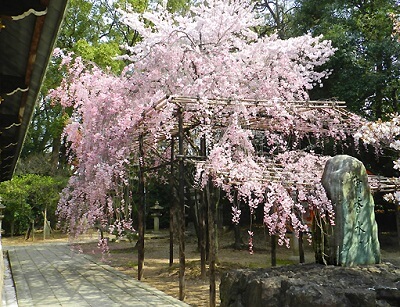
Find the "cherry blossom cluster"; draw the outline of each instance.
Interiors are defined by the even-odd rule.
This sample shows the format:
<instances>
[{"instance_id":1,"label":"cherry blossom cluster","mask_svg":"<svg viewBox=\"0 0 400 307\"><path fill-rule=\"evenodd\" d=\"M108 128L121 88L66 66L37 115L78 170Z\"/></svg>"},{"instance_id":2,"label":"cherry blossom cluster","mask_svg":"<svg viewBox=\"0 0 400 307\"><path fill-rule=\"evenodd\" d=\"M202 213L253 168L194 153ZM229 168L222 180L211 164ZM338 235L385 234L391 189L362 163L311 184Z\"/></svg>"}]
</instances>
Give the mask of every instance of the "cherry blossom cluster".
<instances>
[{"instance_id":1,"label":"cherry blossom cluster","mask_svg":"<svg viewBox=\"0 0 400 307\"><path fill-rule=\"evenodd\" d=\"M251 131L241 128L235 122L225 130L225 133L213 147L206 162L198 164L196 179L200 186L205 186L210 178L216 186L223 190L232 204L232 219L235 223L239 222L241 211L236 203L244 203L250 207L250 213L254 214L258 207L262 205L264 214L263 218L264 224L272 235L277 235L279 244L289 245L289 239L285 236L289 227L298 236L300 232L309 233L309 222L305 220L306 210L314 212L329 222L334 224L334 209L320 181L322 177L325 164L329 157L320 156L302 151L285 151L280 154L272 156L258 156L252 144Z\"/></svg>"},{"instance_id":2,"label":"cherry blossom cluster","mask_svg":"<svg viewBox=\"0 0 400 307\"><path fill-rule=\"evenodd\" d=\"M400 152L400 143L399 139L400 133L400 115L394 114L390 120L385 122L381 120L374 122L369 122L363 125L355 135L356 139L361 140L366 144L370 144L374 146L379 150L383 147L387 146L393 149L398 152ZM389 193L385 195L385 199L390 202L395 202L400 205L400 195L397 191L393 193ZM400 170L400 158L394 161L394 169Z\"/></svg>"},{"instance_id":3,"label":"cherry blossom cluster","mask_svg":"<svg viewBox=\"0 0 400 307\"><path fill-rule=\"evenodd\" d=\"M68 222L67 227L72 234L78 234L95 225L102 227L115 223L117 228L131 229L132 223L129 212L125 217L120 207L126 208L123 203L117 204L111 194L119 191L118 185L126 180L126 168L131 151L126 145L132 142L131 137L133 126L140 117L140 105L133 109L128 91L126 91L128 84L124 77L117 77L102 71L94 65L85 64L80 58L74 58L70 54L63 57L62 64L67 73L60 87L49 95L65 107L73 107L73 113L69 123L65 129L65 134L70 145L71 153L71 164L75 166L74 173L70 179L69 184L63 192L58 211L60 218ZM58 49L56 54L62 56Z\"/></svg>"},{"instance_id":4,"label":"cherry blossom cluster","mask_svg":"<svg viewBox=\"0 0 400 307\"><path fill-rule=\"evenodd\" d=\"M129 53L122 58L132 63L125 68L127 73L132 74L137 90L151 103L167 95L210 97L221 97L267 99L278 98L287 100L308 99L307 90L318 84L322 84L322 79L329 75L328 71L316 72L314 68L325 63L335 50L327 40L309 35L283 40L273 36L258 38L256 33L251 30L262 22L255 15L251 1L241 0L230 1L208 1L193 7L189 13L183 16L173 15L161 7L154 11L141 14L131 11L125 13L123 21L141 34L143 40L133 47L123 46Z\"/></svg>"},{"instance_id":5,"label":"cherry blossom cluster","mask_svg":"<svg viewBox=\"0 0 400 307\"><path fill-rule=\"evenodd\" d=\"M398 13L397 15L393 13L389 13L389 15L393 22L393 35L397 37L400 42L400 16Z\"/></svg>"},{"instance_id":6,"label":"cherry blossom cluster","mask_svg":"<svg viewBox=\"0 0 400 307\"><path fill-rule=\"evenodd\" d=\"M390 121L383 122L381 119L376 122L371 122L367 123L361 127L355 136L356 139L361 139L365 143L374 145L378 147L382 145L390 147L397 151L400 151L400 141L397 139L400 135L400 115L393 115ZM396 160L394 163L394 169L400 169L400 160Z\"/></svg>"}]
</instances>

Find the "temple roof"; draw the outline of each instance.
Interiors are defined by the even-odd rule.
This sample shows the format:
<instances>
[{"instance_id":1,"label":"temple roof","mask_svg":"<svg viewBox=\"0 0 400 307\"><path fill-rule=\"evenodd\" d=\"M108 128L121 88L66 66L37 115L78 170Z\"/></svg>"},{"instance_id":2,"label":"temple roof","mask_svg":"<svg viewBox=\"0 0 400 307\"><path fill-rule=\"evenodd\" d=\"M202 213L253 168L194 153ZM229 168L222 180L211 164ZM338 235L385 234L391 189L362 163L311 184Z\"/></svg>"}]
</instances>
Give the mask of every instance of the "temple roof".
<instances>
[{"instance_id":1,"label":"temple roof","mask_svg":"<svg viewBox=\"0 0 400 307\"><path fill-rule=\"evenodd\" d=\"M67 0L1 0L0 5L0 181L10 180L13 175L32 116L38 96L58 33L66 10Z\"/></svg>"}]
</instances>

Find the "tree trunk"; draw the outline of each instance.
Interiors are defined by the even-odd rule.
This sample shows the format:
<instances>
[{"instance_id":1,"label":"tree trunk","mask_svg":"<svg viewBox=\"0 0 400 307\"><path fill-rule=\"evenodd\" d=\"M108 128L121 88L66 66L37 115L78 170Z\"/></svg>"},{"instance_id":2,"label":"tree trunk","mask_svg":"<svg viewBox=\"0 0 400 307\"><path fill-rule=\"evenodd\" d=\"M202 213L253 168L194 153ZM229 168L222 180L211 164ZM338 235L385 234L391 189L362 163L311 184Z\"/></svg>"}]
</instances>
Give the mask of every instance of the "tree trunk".
<instances>
[{"instance_id":1,"label":"tree trunk","mask_svg":"<svg viewBox=\"0 0 400 307\"><path fill-rule=\"evenodd\" d=\"M201 221L201 216L200 218L201 212L201 201L197 191L195 189L190 195L193 199L193 203L190 207L190 218L193 222L194 227L197 239L197 243L198 247L197 250L200 251L201 249L201 225L200 227Z\"/></svg>"},{"instance_id":2,"label":"tree trunk","mask_svg":"<svg viewBox=\"0 0 400 307\"><path fill-rule=\"evenodd\" d=\"M207 192L208 214L208 218L209 240L210 244L209 261L209 270L210 284L209 307L216 307L216 279L215 272L216 256L215 233L215 221L216 205L210 194L210 182L207 187Z\"/></svg>"},{"instance_id":3,"label":"tree trunk","mask_svg":"<svg viewBox=\"0 0 400 307\"><path fill-rule=\"evenodd\" d=\"M239 223L234 223L233 227L234 231L234 249L239 250L241 250L244 246L245 245L241 236ZM237 196L237 192L236 191L234 198L234 207L235 205L238 209L240 204Z\"/></svg>"},{"instance_id":4,"label":"tree trunk","mask_svg":"<svg viewBox=\"0 0 400 307\"><path fill-rule=\"evenodd\" d=\"M298 237L299 243L299 253L300 263L305 263L305 256L304 249L303 238L303 234L301 231L299 234L299 239Z\"/></svg>"},{"instance_id":5,"label":"tree trunk","mask_svg":"<svg viewBox=\"0 0 400 307\"><path fill-rule=\"evenodd\" d=\"M175 140L176 139L172 138L171 143L171 157L170 174L171 172L170 179L170 185L172 189L171 197L173 200L172 204L170 206L169 232L169 264L170 268L173 264L174 258L174 250L173 252L174 244L174 215L176 211L176 199L174 191L175 184L174 179L174 175L175 151L174 153L175 147Z\"/></svg>"},{"instance_id":6,"label":"tree trunk","mask_svg":"<svg viewBox=\"0 0 400 307\"><path fill-rule=\"evenodd\" d=\"M215 237L215 253L214 260L215 258L215 263L218 263L219 261L219 230L218 221L219 217L218 216L218 212L220 205L220 190L218 189L214 198L213 199L213 203L215 203L214 221Z\"/></svg>"},{"instance_id":7,"label":"tree trunk","mask_svg":"<svg viewBox=\"0 0 400 307\"><path fill-rule=\"evenodd\" d=\"M47 206L44 211L43 217L44 215L43 231L43 241L47 240L46 239L46 235L47 221Z\"/></svg>"},{"instance_id":8,"label":"tree trunk","mask_svg":"<svg viewBox=\"0 0 400 307\"><path fill-rule=\"evenodd\" d=\"M207 213L206 202L206 196L204 191L203 193L199 203L200 206L199 211L199 231L200 249L201 271L201 278L204 279L206 278L206 262L207 258L206 251L206 240L207 232L206 217Z\"/></svg>"},{"instance_id":9,"label":"tree trunk","mask_svg":"<svg viewBox=\"0 0 400 307\"><path fill-rule=\"evenodd\" d=\"M235 223L233 227L234 227L234 237L235 241L234 245L234 249L239 250L241 250L245 244L241 236L240 229L240 225Z\"/></svg>"},{"instance_id":10,"label":"tree trunk","mask_svg":"<svg viewBox=\"0 0 400 307\"><path fill-rule=\"evenodd\" d=\"M15 220L13 219L10 223L11 238L13 238L15 230ZM1 232L1 228L0 230Z\"/></svg>"},{"instance_id":11,"label":"tree trunk","mask_svg":"<svg viewBox=\"0 0 400 307\"><path fill-rule=\"evenodd\" d=\"M184 236L185 228L185 194L184 196L185 189L185 181L184 174L185 170L184 165L184 149L183 145L184 139L183 123L183 119L182 110L180 109L178 110L179 130L179 153L180 157L179 164L179 184L178 193L179 199L178 222L179 251L179 298L182 302L185 298L185 234Z\"/></svg>"},{"instance_id":12,"label":"tree trunk","mask_svg":"<svg viewBox=\"0 0 400 307\"><path fill-rule=\"evenodd\" d=\"M204 190L200 195L201 195L199 203L199 234L201 269L201 278L204 279L206 278L206 272L207 250L207 225L206 221L207 213L207 196ZM207 155L206 140L203 136L200 141L200 156L206 157Z\"/></svg>"},{"instance_id":13,"label":"tree trunk","mask_svg":"<svg viewBox=\"0 0 400 307\"><path fill-rule=\"evenodd\" d=\"M273 235L269 238L271 238L271 266L274 267L275 267L277 263L276 258L276 237L277 236Z\"/></svg>"},{"instance_id":14,"label":"tree trunk","mask_svg":"<svg viewBox=\"0 0 400 307\"><path fill-rule=\"evenodd\" d=\"M384 97L383 92L383 86L380 81L375 84L376 88L375 89L375 113L376 119L381 119L383 114L383 101ZM383 73L383 67L382 58L383 58L382 54L380 54L377 61L376 70L376 74L380 77Z\"/></svg>"},{"instance_id":15,"label":"tree trunk","mask_svg":"<svg viewBox=\"0 0 400 307\"><path fill-rule=\"evenodd\" d=\"M396 222L397 228L398 240L399 248L400 246L400 203L397 204L396 213Z\"/></svg>"},{"instance_id":16,"label":"tree trunk","mask_svg":"<svg viewBox=\"0 0 400 307\"><path fill-rule=\"evenodd\" d=\"M173 241L174 239L174 211L173 206L175 206L173 203L170 208L169 230L169 265L170 267L173 265L174 253L173 249L174 245Z\"/></svg>"},{"instance_id":17,"label":"tree trunk","mask_svg":"<svg viewBox=\"0 0 400 307\"><path fill-rule=\"evenodd\" d=\"M53 139L52 145L52 149L51 160L52 168L54 171L57 170L57 166L59 165L60 159L61 140L61 134L60 136Z\"/></svg>"},{"instance_id":18,"label":"tree trunk","mask_svg":"<svg viewBox=\"0 0 400 307\"><path fill-rule=\"evenodd\" d=\"M31 237L30 236L32 229L31 223L30 222L27 230L25 234L25 240L27 240Z\"/></svg>"},{"instance_id":19,"label":"tree trunk","mask_svg":"<svg viewBox=\"0 0 400 307\"><path fill-rule=\"evenodd\" d=\"M144 178L143 167L142 163L144 154L143 151L143 138L141 135L139 138L139 153L140 157L139 168L139 191L140 197L138 207L138 231L139 235L138 244L138 280L141 280L143 276L144 256L144 246L145 224L145 189Z\"/></svg>"}]
</instances>

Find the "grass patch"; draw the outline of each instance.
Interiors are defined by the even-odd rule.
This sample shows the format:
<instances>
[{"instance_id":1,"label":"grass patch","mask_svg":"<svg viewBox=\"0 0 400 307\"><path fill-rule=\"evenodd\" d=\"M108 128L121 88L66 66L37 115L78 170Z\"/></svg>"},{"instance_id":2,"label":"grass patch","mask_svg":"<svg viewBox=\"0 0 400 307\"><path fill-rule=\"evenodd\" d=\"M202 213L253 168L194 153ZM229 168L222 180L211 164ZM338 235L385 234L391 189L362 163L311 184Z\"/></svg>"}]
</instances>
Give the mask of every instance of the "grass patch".
<instances>
[{"instance_id":1,"label":"grass patch","mask_svg":"<svg viewBox=\"0 0 400 307\"><path fill-rule=\"evenodd\" d=\"M290 265L297 264L297 262L293 260L285 259L277 259L277 266L281 266Z\"/></svg>"}]
</instances>

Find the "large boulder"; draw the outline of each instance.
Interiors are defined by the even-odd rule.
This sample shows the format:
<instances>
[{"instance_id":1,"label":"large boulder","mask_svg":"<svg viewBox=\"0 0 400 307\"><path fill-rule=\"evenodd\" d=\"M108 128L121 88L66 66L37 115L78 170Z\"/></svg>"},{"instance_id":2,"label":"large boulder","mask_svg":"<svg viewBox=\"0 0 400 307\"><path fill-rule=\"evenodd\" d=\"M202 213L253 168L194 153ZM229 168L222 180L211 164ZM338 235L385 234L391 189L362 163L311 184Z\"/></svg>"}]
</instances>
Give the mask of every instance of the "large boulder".
<instances>
[{"instance_id":1,"label":"large boulder","mask_svg":"<svg viewBox=\"0 0 400 307\"><path fill-rule=\"evenodd\" d=\"M388 263L378 265L353 267L329 266L317 264L307 264L255 270L233 270L222 275L220 289L221 307L261 307L266 306L273 307L328 306L332 307L355 306L400 306L400 268Z\"/></svg>"},{"instance_id":2,"label":"large boulder","mask_svg":"<svg viewBox=\"0 0 400 307\"><path fill-rule=\"evenodd\" d=\"M317 262L345 266L351 266L367 264L375 264L380 262L380 245L378 239L378 233L377 224L375 220L374 205L374 201L370 191L366 169L360 161L353 157L345 155L338 155L328 160L325 167L322 179L322 183L326 191L329 198L334 206L335 216L334 226L319 224L319 235L317 229L315 237L316 254Z\"/></svg>"}]
</instances>

